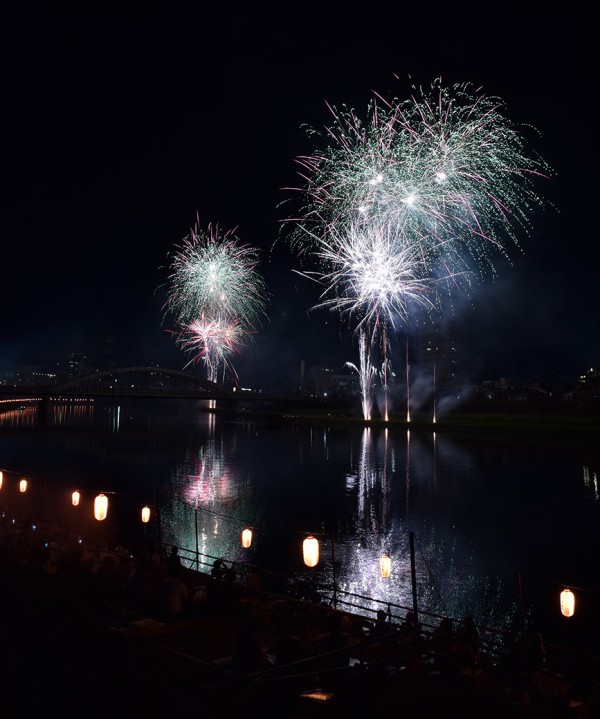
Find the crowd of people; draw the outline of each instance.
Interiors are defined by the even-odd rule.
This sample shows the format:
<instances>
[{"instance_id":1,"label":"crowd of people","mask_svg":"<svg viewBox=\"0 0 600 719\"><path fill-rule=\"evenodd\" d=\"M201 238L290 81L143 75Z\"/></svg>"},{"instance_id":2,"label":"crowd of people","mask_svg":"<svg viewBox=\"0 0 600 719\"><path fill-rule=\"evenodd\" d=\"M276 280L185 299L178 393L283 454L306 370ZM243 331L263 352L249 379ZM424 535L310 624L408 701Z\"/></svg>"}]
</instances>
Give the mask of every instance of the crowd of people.
<instances>
[{"instance_id":1,"label":"crowd of people","mask_svg":"<svg viewBox=\"0 0 600 719\"><path fill-rule=\"evenodd\" d=\"M252 602L263 600L260 572L251 566L243 578L237 575L235 565L217 558L204 573L185 568L175 546L166 554L149 544L142 553L125 548L92 547L57 524L41 525L14 521L7 512L0 513L0 550L28 565L33 574L58 580L106 621L124 624L149 615L167 624L235 608L240 622L231 650L229 669L236 677L297 667L300 673L312 672L331 680L356 664L372 669L419 672L492 696L516 710L517 715L541 719L600 718L598 662L582 653L575 655L569 666L559 671L548 663L542 643L523 636L502 659L488 655L473 618L467 614L457 626L451 618L441 618L438 625L425 631L415 614L409 611L399 624L383 609L378 610L372 619L337 610L322 604L271 602L271 613L259 619L247 611Z\"/></svg>"}]
</instances>

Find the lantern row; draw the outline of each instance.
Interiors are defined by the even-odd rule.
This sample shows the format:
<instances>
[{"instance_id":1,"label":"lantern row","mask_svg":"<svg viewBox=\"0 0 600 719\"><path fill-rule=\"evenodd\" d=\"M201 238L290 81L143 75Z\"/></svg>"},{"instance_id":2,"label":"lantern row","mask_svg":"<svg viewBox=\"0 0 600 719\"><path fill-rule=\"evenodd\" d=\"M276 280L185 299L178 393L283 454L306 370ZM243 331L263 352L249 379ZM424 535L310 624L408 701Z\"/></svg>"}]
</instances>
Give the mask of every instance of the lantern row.
<instances>
[{"instance_id":1,"label":"lantern row","mask_svg":"<svg viewBox=\"0 0 600 719\"><path fill-rule=\"evenodd\" d=\"M303 559L306 566L310 568L317 566L320 556L319 540L312 535L308 535L303 541ZM568 587L560 592L560 611L566 617L573 617L575 610L575 595ZM101 521L105 520L108 514L108 498L106 494L100 493L94 499L94 516L96 520ZM379 565L380 577L389 578L391 571L391 557L385 553L380 559ZM253 534L251 529L247 527L241 531L241 542L243 549L251 546ZM141 519L143 523L149 523L151 516L151 508L146 504L141 511ZM81 495L76 489L72 494L72 506L79 506ZM27 490L27 479L21 479L19 483L19 491L24 494ZM3 473L0 469L0 490L2 489L3 479Z\"/></svg>"}]
</instances>

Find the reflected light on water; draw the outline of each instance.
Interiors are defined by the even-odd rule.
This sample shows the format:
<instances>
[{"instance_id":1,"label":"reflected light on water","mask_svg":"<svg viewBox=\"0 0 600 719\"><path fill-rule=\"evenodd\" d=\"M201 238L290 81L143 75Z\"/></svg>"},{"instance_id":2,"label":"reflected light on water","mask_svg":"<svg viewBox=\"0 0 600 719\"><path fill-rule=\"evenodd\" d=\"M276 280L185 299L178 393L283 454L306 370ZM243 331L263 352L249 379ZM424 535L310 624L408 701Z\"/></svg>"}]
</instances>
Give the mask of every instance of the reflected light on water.
<instances>
[{"instance_id":1,"label":"reflected light on water","mask_svg":"<svg viewBox=\"0 0 600 719\"><path fill-rule=\"evenodd\" d=\"M598 476L596 472L590 472L589 466L583 466L583 477L584 487L592 493L594 500L598 501L600 497L598 481Z\"/></svg>"},{"instance_id":2,"label":"reflected light on water","mask_svg":"<svg viewBox=\"0 0 600 719\"><path fill-rule=\"evenodd\" d=\"M277 567L300 584L308 577L322 586L333 586L334 576L339 590L408 608L412 607L412 573L409 537L411 531L416 538L415 576L419 611L460 616L469 612L480 622L501 626L514 620L517 601L498 578L493 580L473 569L473 557L468 548L462 546L456 533L450 543L439 536L434 526L411 511L412 485L416 478L419 491L436 492L435 476L437 444L435 438L419 439L414 467L411 461L412 441L409 431L406 435L404 463L397 455L398 446L391 452L387 432L374 435L369 427L361 432L359 453L349 456L350 465L345 476L346 494L351 502L345 522L351 526L350 532L326 532L321 539L321 557L318 566L309 570L295 561L301 557L301 541L297 541L298 558L290 558L288 569ZM168 511L162 511L164 540L190 551L240 562L246 561L269 529L261 526L260 513L241 469L237 471L227 460L235 454L235 447L227 444L216 431L213 419L203 445L193 453L189 452L171 476ZM404 516L393 516L391 509L391 499L397 479L402 479L405 497ZM256 527L252 550L241 548L240 532L247 523ZM311 434L311 447L320 444L325 454L331 451L331 441L326 431L319 435ZM379 562L383 552L392 557L392 570L388 578L380 577ZM382 606L374 600L372 610ZM392 470L403 466L401 475ZM263 546L262 559L268 553ZM310 533L311 528L298 528ZM450 453L453 463L458 459Z\"/></svg>"}]
</instances>

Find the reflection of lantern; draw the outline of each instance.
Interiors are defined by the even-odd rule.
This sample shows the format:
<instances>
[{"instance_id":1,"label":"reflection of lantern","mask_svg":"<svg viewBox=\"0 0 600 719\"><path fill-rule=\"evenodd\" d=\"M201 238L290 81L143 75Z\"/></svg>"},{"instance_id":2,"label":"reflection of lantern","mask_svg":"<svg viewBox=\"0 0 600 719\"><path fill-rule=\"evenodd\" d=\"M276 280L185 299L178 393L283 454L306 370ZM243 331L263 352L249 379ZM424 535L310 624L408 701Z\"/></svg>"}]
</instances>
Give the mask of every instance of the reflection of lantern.
<instances>
[{"instance_id":1,"label":"reflection of lantern","mask_svg":"<svg viewBox=\"0 0 600 719\"><path fill-rule=\"evenodd\" d=\"M143 523L148 523L150 519L151 512L150 508L147 505L142 508L141 513L141 518Z\"/></svg>"},{"instance_id":2,"label":"reflection of lantern","mask_svg":"<svg viewBox=\"0 0 600 719\"><path fill-rule=\"evenodd\" d=\"M391 564L391 560L389 556L384 554L380 560L380 576L383 578L387 578L390 576Z\"/></svg>"},{"instance_id":3,"label":"reflection of lantern","mask_svg":"<svg viewBox=\"0 0 600 719\"><path fill-rule=\"evenodd\" d=\"M575 596L569 588L565 588L560 595L560 606L561 612L565 617L569 617L573 616L575 608Z\"/></svg>"},{"instance_id":4,"label":"reflection of lantern","mask_svg":"<svg viewBox=\"0 0 600 719\"><path fill-rule=\"evenodd\" d=\"M19 487L21 493L25 493L27 489L27 481L26 479L22 479L20 482Z\"/></svg>"},{"instance_id":5,"label":"reflection of lantern","mask_svg":"<svg viewBox=\"0 0 600 719\"><path fill-rule=\"evenodd\" d=\"M79 491L75 490L72 494L72 502L73 506L78 506L80 501L80 495Z\"/></svg>"},{"instance_id":6,"label":"reflection of lantern","mask_svg":"<svg viewBox=\"0 0 600 719\"><path fill-rule=\"evenodd\" d=\"M314 536L308 536L303 543L303 557L305 565L309 567L313 567L317 565L319 560L319 542Z\"/></svg>"},{"instance_id":7,"label":"reflection of lantern","mask_svg":"<svg viewBox=\"0 0 600 719\"><path fill-rule=\"evenodd\" d=\"M251 546L252 538L252 532L250 528L245 528L242 532L241 536L242 548L248 548Z\"/></svg>"},{"instance_id":8,"label":"reflection of lantern","mask_svg":"<svg viewBox=\"0 0 600 719\"><path fill-rule=\"evenodd\" d=\"M108 500L107 496L101 493L95 498L94 507L94 515L97 520L101 521L105 519L107 515L108 504Z\"/></svg>"}]
</instances>

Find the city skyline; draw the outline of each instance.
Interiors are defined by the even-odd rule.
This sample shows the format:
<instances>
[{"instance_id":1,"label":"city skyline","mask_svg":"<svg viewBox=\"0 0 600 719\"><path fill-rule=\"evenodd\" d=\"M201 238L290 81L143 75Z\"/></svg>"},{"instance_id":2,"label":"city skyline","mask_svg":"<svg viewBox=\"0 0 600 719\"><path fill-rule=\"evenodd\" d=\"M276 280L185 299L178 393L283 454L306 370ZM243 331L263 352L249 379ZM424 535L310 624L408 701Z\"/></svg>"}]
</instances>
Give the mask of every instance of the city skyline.
<instances>
[{"instance_id":1,"label":"city skyline","mask_svg":"<svg viewBox=\"0 0 600 719\"><path fill-rule=\"evenodd\" d=\"M412 84L427 85L440 76L446 83L471 82L505 101L510 120L540 131L535 148L555 171L538 189L552 206L533 213L529 235L520 236L521 248L499 263L495 279L479 283L476 292L455 302L451 322L466 373L475 380L507 375L542 380L560 376L575 377L596 363L600 350L595 283L597 251L591 230L590 165L585 148L594 146L589 121L576 105L586 97L592 67L583 35L574 53L564 42L570 30L585 34L575 20L511 15L467 33L463 18L439 16L426 27L417 11L392 13L385 28L365 29L352 19L305 10L293 21L267 30L259 11L183 15L103 16L86 23L85 13L64 24L60 12L42 9L33 18L15 18L13 35L5 47L16 69L7 80L8 127L2 176L4 273L0 328L0 364L57 361L65 352L78 351L98 357L108 337L114 340L115 360L121 367L146 362L182 369L188 361L163 322L168 256L196 224L218 223L261 251L261 269L270 297L267 319L234 361L242 385L288 381L299 374L299 363L338 366L358 360L358 345L334 313L310 310L318 301L318 288L297 274L298 262L279 230L287 218L288 188L299 185L297 158L313 151L302 125L325 127L330 120L328 105L353 107L360 114L374 94L406 96ZM397 27L407 23L422 30L415 37L398 34ZM399 331L397 356L399 365L405 339Z\"/></svg>"}]
</instances>

